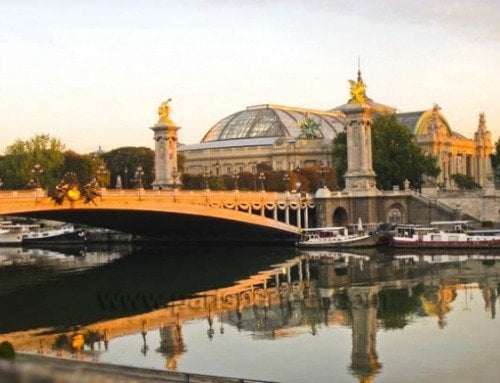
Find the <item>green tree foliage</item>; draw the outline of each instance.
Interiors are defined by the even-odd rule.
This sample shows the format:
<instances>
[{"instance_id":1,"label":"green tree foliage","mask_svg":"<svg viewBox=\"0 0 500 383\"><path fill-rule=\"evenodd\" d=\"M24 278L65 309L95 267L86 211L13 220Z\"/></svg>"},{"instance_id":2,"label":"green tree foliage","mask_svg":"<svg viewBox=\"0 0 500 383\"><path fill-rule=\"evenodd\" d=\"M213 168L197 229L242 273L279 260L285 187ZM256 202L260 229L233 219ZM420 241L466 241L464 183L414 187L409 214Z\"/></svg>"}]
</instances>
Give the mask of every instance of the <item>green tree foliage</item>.
<instances>
[{"instance_id":1,"label":"green tree foliage","mask_svg":"<svg viewBox=\"0 0 500 383\"><path fill-rule=\"evenodd\" d=\"M483 188L474 180L474 178L468 175L456 173L457 174L452 174L450 178L451 178L459 189L466 190L474 190Z\"/></svg>"},{"instance_id":2,"label":"green tree foliage","mask_svg":"<svg viewBox=\"0 0 500 383\"><path fill-rule=\"evenodd\" d=\"M374 169L377 175L377 182L380 188L385 189L391 189L393 185L399 185L402 189L405 179L409 179L411 188L420 188L423 174L435 177L439 174L439 170L436 159L432 156L425 154L418 146L414 138L405 125L401 124L396 118L394 114L390 116L380 116L374 119L372 130L372 137Z\"/></svg>"},{"instance_id":3,"label":"green tree foliage","mask_svg":"<svg viewBox=\"0 0 500 383\"><path fill-rule=\"evenodd\" d=\"M333 140L333 149L332 153L333 165L335 167L338 178L338 186L343 189L345 186L345 180L344 176L347 170L347 137L346 132L339 132Z\"/></svg>"},{"instance_id":4,"label":"green tree foliage","mask_svg":"<svg viewBox=\"0 0 500 383\"><path fill-rule=\"evenodd\" d=\"M5 341L0 343L0 359L8 359L10 360L15 359L16 353L15 355L15 350L13 346L10 342Z\"/></svg>"},{"instance_id":5,"label":"green tree foliage","mask_svg":"<svg viewBox=\"0 0 500 383\"><path fill-rule=\"evenodd\" d=\"M398 121L394 115L389 116L379 116L375 118L372 127L372 141L373 167L377 177L377 184L380 189L391 189L394 185L398 185L402 188L406 179L410 180L410 187L420 189L423 175L436 177L440 172L435 157L424 153L418 146L414 138L405 126ZM347 137L345 133L339 133L333 142L333 161L341 180L347 169ZM346 181L339 182L343 187Z\"/></svg>"},{"instance_id":6,"label":"green tree foliage","mask_svg":"<svg viewBox=\"0 0 500 383\"><path fill-rule=\"evenodd\" d=\"M495 146L495 153L493 153L490 155L491 161L492 166L495 171L500 165L500 138L496 141Z\"/></svg>"},{"instance_id":7,"label":"green tree foliage","mask_svg":"<svg viewBox=\"0 0 500 383\"><path fill-rule=\"evenodd\" d=\"M94 162L96 162L91 155L81 155L73 151L69 150L64 153L64 168L63 173L75 173L77 177L78 182L82 185L86 184L94 178L97 170L98 166L104 164L102 160L100 161L99 165Z\"/></svg>"},{"instance_id":8,"label":"green tree foliage","mask_svg":"<svg viewBox=\"0 0 500 383\"><path fill-rule=\"evenodd\" d=\"M110 183L110 187L115 187L116 185L117 176L120 175L123 188L131 188L136 186L136 183L134 179L134 174L140 164L144 170L143 184L147 189L154 180L154 151L145 147L122 147L110 151L102 155L102 158L105 162L109 171Z\"/></svg>"},{"instance_id":9,"label":"green tree foliage","mask_svg":"<svg viewBox=\"0 0 500 383\"><path fill-rule=\"evenodd\" d=\"M33 137L25 141L18 139L6 149L4 158L0 163L0 173L4 183L4 188L9 189L24 189L29 188L29 183L34 177L32 170L35 164L40 164L43 171L40 176L40 179L42 187L53 187L59 182L63 172L64 162L64 145L58 138L53 138L46 134L41 134Z\"/></svg>"}]
</instances>

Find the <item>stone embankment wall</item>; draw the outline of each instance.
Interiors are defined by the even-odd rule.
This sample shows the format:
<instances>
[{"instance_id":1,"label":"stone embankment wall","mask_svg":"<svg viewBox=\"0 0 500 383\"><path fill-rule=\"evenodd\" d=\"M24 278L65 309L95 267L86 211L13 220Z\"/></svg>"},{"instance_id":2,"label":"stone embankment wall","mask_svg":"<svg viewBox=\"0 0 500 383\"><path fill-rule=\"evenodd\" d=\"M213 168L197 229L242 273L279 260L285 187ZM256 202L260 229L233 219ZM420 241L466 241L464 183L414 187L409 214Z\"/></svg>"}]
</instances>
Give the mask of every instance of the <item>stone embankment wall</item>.
<instances>
[{"instance_id":1,"label":"stone embankment wall","mask_svg":"<svg viewBox=\"0 0 500 383\"><path fill-rule=\"evenodd\" d=\"M461 213L475 218L480 221L487 221L500 222L500 190L489 190L484 190L471 191L453 190L441 190L437 191L434 199L441 203L445 204L452 208L457 210Z\"/></svg>"}]
</instances>

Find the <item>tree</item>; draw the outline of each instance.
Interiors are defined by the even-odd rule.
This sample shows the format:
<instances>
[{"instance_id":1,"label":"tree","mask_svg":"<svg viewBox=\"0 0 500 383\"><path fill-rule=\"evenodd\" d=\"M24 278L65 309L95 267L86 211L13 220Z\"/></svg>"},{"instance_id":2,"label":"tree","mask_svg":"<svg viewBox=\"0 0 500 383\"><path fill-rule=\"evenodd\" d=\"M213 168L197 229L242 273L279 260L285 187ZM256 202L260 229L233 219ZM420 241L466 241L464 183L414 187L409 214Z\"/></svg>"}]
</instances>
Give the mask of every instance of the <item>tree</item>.
<instances>
[{"instance_id":1,"label":"tree","mask_svg":"<svg viewBox=\"0 0 500 383\"><path fill-rule=\"evenodd\" d=\"M39 174L40 182L42 187L54 187L60 180L63 172L64 162L64 145L58 138L52 138L46 134L41 134L33 137L25 141L18 139L11 145L7 147L4 158L0 163L0 173L4 182L4 188L11 189L24 189L29 187L30 181L35 179L36 175L32 171L36 163L40 165L43 171Z\"/></svg>"},{"instance_id":2,"label":"tree","mask_svg":"<svg viewBox=\"0 0 500 383\"><path fill-rule=\"evenodd\" d=\"M376 174L377 185L381 189L391 189L394 185L398 185L402 188L406 179L410 182L412 188L420 189L422 182L422 175L426 175L436 177L440 171L437 165L437 160L431 155L424 153L418 146L414 138L405 126L396 119L395 115L379 116L374 119L372 127L372 141L373 167ZM347 137L345 133L339 133L333 142L333 161L341 180L347 169ZM339 183L345 185L345 181Z\"/></svg>"},{"instance_id":3,"label":"tree","mask_svg":"<svg viewBox=\"0 0 500 383\"><path fill-rule=\"evenodd\" d=\"M458 173L450 175L452 176L449 177L454 181L456 185L459 189L468 190L474 190L483 188L474 180L474 178L469 175L462 174Z\"/></svg>"},{"instance_id":4,"label":"tree","mask_svg":"<svg viewBox=\"0 0 500 383\"><path fill-rule=\"evenodd\" d=\"M490 155L492 167L493 167L494 171L496 171L497 167L500 166L500 138L496 141L495 148L495 153L493 153Z\"/></svg>"},{"instance_id":5,"label":"tree","mask_svg":"<svg viewBox=\"0 0 500 383\"><path fill-rule=\"evenodd\" d=\"M333 140L332 161L337 173L338 186L341 188L345 188L345 180L344 176L347 170L347 136L346 132L339 132Z\"/></svg>"},{"instance_id":6,"label":"tree","mask_svg":"<svg viewBox=\"0 0 500 383\"><path fill-rule=\"evenodd\" d=\"M105 162L110 173L109 175L112 188L116 185L117 176L120 176L123 188L131 188L136 184L136 180L134 178L134 174L138 167L141 166L144 172L143 183L148 188L154 180L154 151L146 147L122 147L110 151L102 155L102 158Z\"/></svg>"},{"instance_id":7,"label":"tree","mask_svg":"<svg viewBox=\"0 0 500 383\"><path fill-rule=\"evenodd\" d=\"M64 153L64 174L69 173L75 173L78 181L82 186L92 180L95 176L96 171L99 165L95 164L91 155L81 155L73 151L69 150Z\"/></svg>"}]
</instances>

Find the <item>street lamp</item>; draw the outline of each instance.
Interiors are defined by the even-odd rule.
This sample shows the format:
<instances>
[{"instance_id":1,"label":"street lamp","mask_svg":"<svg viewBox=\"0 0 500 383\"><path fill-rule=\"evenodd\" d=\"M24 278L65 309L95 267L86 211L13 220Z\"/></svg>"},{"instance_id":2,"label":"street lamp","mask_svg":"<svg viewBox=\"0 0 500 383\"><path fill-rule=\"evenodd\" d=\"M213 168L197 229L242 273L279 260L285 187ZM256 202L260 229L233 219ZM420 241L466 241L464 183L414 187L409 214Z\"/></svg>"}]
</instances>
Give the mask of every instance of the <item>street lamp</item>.
<instances>
[{"instance_id":1,"label":"street lamp","mask_svg":"<svg viewBox=\"0 0 500 383\"><path fill-rule=\"evenodd\" d=\"M324 164L322 164L319 171L321 178L321 186L323 189L326 185L325 180L325 176L328 172L328 170Z\"/></svg>"},{"instance_id":2,"label":"street lamp","mask_svg":"<svg viewBox=\"0 0 500 383\"><path fill-rule=\"evenodd\" d=\"M34 187L39 188L41 187L40 181L40 177L43 172L43 170L42 166L38 163L36 163L33 167L31 171L33 176L33 178L30 182Z\"/></svg>"},{"instance_id":3,"label":"street lamp","mask_svg":"<svg viewBox=\"0 0 500 383\"><path fill-rule=\"evenodd\" d=\"M125 166L124 171L124 182L125 180L124 184L126 190L128 187L128 168L129 167Z\"/></svg>"},{"instance_id":4,"label":"street lamp","mask_svg":"<svg viewBox=\"0 0 500 383\"><path fill-rule=\"evenodd\" d=\"M206 169L203 174L204 181L205 185L205 189L208 190L209 190L209 185L208 181L209 177L209 173Z\"/></svg>"},{"instance_id":5,"label":"street lamp","mask_svg":"<svg viewBox=\"0 0 500 383\"><path fill-rule=\"evenodd\" d=\"M178 174L176 167L174 167L171 174L172 174L173 180L173 189L176 190L176 182Z\"/></svg>"},{"instance_id":6,"label":"street lamp","mask_svg":"<svg viewBox=\"0 0 500 383\"><path fill-rule=\"evenodd\" d=\"M289 187L289 184L290 178L289 174L285 172L285 174L283 176L283 180L285 184L285 186L284 191L288 191Z\"/></svg>"},{"instance_id":7,"label":"street lamp","mask_svg":"<svg viewBox=\"0 0 500 383\"><path fill-rule=\"evenodd\" d=\"M220 172L220 166L219 161L216 161L215 168L216 166L216 176L219 176Z\"/></svg>"},{"instance_id":8,"label":"street lamp","mask_svg":"<svg viewBox=\"0 0 500 383\"><path fill-rule=\"evenodd\" d=\"M232 177L234 181L234 190L238 190L238 186L239 174L238 175L236 171L234 171L234 175L233 173Z\"/></svg>"},{"instance_id":9,"label":"street lamp","mask_svg":"<svg viewBox=\"0 0 500 383\"><path fill-rule=\"evenodd\" d=\"M144 171L141 165L139 165L136 170L134 174L136 183L138 183L138 188L140 189L144 188L143 187L142 177L144 176Z\"/></svg>"},{"instance_id":10,"label":"street lamp","mask_svg":"<svg viewBox=\"0 0 500 383\"><path fill-rule=\"evenodd\" d=\"M100 165L97 170L96 173L96 178L98 183L102 188L104 184L103 179L107 174L107 171L105 166L104 165Z\"/></svg>"},{"instance_id":11,"label":"street lamp","mask_svg":"<svg viewBox=\"0 0 500 383\"><path fill-rule=\"evenodd\" d=\"M265 191L264 182L266 178L266 177L264 173L265 172L260 172L258 178L261 183L261 190L264 191Z\"/></svg>"}]
</instances>

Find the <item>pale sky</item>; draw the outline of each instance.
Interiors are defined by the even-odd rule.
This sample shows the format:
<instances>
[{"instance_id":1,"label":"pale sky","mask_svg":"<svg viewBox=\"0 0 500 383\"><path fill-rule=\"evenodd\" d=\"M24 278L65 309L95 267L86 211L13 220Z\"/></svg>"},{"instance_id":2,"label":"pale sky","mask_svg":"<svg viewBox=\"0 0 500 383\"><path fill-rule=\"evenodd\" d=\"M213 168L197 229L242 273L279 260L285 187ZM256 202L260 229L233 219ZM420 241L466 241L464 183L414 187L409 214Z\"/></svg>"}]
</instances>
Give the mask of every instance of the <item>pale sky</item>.
<instances>
[{"instance_id":1,"label":"pale sky","mask_svg":"<svg viewBox=\"0 0 500 383\"><path fill-rule=\"evenodd\" d=\"M203 1L93 0L80 1L52 0L1 0L0 8L0 154L18 138L25 140L36 134L47 133L62 140L68 148L83 153L96 150L99 145L106 151L123 146L153 146L151 126L157 121L157 108L162 101L171 97L171 119L182 128L179 132L180 141L187 144L199 142L207 130L221 119L248 106L269 103L329 110L349 99L349 79L356 79L358 55L368 96L378 102L396 107L400 113L428 109L437 102L454 130L472 139L480 112L485 112L488 127L495 142L500 134L500 79L497 72L500 59L500 1L406 1L388 0L366 1L251 1L207 0Z\"/></svg>"}]
</instances>

